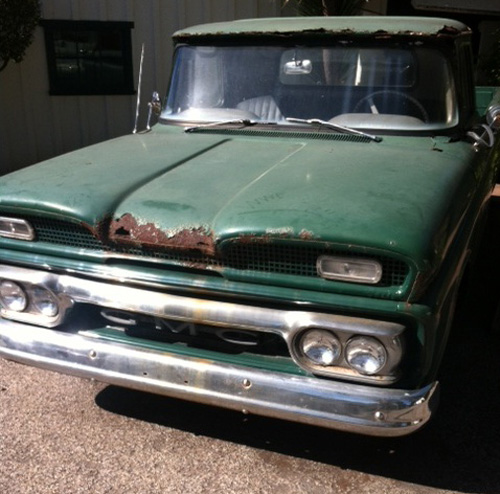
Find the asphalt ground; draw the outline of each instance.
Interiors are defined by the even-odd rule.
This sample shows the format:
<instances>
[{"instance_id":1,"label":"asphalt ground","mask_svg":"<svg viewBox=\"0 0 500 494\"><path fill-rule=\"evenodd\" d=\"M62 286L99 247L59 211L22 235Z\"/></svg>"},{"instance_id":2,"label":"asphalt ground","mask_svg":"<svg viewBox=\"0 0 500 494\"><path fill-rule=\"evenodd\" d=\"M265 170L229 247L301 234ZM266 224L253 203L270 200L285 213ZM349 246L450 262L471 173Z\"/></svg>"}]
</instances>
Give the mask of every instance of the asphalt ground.
<instances>
[{"instance_id":1,"label":"asphalt ground","mask_svg":"<svg viewBox=\"0 0 500 494\"><path fill-rule=\"evenodd\" d=\"M421 431L405 438L387 439L365 437L248 415L148 394L32 368L0 359L0 494L56 493L60 494L99 493L120 494L201 493L273 493L343 494L360 493L429 494L454 492L492 494L500 493L500 327L495 331L490 328L500 293L500 217L498 204L490 216L481 253L460 297L449 348L445 356L440 377L442 388L440 408L432 421Z\"/></svg>"}]
</instances>

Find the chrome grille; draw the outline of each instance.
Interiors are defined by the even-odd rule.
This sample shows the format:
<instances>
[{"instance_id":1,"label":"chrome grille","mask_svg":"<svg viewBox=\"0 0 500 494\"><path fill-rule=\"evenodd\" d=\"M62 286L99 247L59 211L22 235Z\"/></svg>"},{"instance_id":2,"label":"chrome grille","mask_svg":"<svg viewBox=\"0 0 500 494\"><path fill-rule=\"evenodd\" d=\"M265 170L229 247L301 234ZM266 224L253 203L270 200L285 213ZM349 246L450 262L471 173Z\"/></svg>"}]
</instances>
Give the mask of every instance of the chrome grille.
<instances>
[{"instance_id":1,"label":"chrome grille","mask_svg":"<svg viewBox=\"0 0 500 494\"><path fill-rule=\"evenodd\" d=\"M308 245L306 241L296 245L251 242L245 243L231 243L225 246L222 252L216 257L207 256L193 251L189 252L145 247L126 246L100 241L87 229L81 225L59 220L37 217L25 217L35 228L38 241L78 248L166 260L192 265L204 265L208 267L223 267L241 270L310 277L317 277L316 260L321 255L330 255L366 257L366 255ZM381 256L374 256L370 254L370 258L377 259L383 266L383 277L377 286L401 286L410 272L406 263L389 257Z\"/></svg>"}]
</instances>

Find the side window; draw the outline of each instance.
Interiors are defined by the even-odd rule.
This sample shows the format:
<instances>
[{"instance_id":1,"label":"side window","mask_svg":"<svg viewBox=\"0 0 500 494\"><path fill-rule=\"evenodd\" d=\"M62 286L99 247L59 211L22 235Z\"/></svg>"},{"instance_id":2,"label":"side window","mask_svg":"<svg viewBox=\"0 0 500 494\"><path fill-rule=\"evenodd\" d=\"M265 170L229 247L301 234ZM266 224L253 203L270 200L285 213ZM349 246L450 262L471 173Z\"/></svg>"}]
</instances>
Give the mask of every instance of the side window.
<instances>
[{"instance_id":1,"label":"side window","mask_svg":"<svg viewBox=\"0 0 500 494\"><path fill-rule=\"evenodd\" d=\"M134 94L132 66L131 33L133 22L66 21L58 20L46 20L41 23L44 29L50 88L50 95L85 95L108 94Z\"/></svg>"},{"instance_id":2,"label":"side window","mask_svg":"<svg viewBox=\"0 0 500 494\"><path fill-rule=\"evenodd\" d=\"M462 45L460 49L460 60L462 77L460 82L461 88L461 94L467 96L467 100L463 101L462 105L470 112L475 108L474 93L475 95L474 86L474 68L472 64L472 47L470 43Z\"/></svg>"},{"instance_id":3,"label":"side window","mask_svg":"<svg viewBox=\"0 0 500 494\"><path fill-rule=\"evenodd\" d=\"M498 55L500 47L500 21L495 20L482 21L479 25L479 30L481 34L479 49L477 69L477 84L487 86L498 86L500 83L500 61Z\"/></svg>"}]
</instances>

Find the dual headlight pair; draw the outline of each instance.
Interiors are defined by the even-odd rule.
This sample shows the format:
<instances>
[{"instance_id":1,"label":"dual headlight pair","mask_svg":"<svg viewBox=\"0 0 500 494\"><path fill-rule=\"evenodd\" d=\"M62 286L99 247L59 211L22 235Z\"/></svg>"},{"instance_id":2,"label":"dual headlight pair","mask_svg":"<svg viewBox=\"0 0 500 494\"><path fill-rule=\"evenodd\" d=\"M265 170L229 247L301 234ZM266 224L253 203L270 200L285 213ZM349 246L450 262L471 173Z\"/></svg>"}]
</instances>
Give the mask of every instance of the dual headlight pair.
<instances>
[{"instance_id":1,"label":"dual headlight pair","mask_svg":"<svg viewBox=\"0 0 500 494\"><path fill-rule=\"evenodd\" d=\"M310 329L301 334L297 340L296 347L300 360L306 367L324 374L330 367L347 367L364 376L372 376L381 372L388 361L388 352L384 345L375 337L362 335L353 336L343 342L331 331L319 329Z\"/></svg>"},{"instance_id":2,"label":"dual headlight pair","mask_svg":"<svg viewBox=\"0 0 500 494\"><path fill-rule=\"evenodd\" d=\"M28 311L31 313L36 313L51 318L57 316L59 312L59 302L56 296L51 292L45 288L38 285L22 285L16 282L8 280L2 280L0 283L0 302L5 310L12 312L21 313Z\"/></svg>"}]
</instances>

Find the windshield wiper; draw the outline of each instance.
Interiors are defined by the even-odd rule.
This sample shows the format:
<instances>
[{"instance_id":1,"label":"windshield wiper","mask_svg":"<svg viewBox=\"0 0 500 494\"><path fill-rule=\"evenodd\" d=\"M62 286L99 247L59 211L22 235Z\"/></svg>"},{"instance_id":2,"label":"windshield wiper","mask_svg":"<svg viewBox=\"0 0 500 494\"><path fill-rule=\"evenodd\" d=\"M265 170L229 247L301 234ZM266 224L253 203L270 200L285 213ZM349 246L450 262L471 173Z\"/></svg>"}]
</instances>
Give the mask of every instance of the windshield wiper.
<instances>
[{"instance_id":1,"label":"windshield wiper","mask_svg":"<svg viewBox=\"0 0 500 494\"><path fill-rule=\"evenodd\" d=\"M226 125L233 125L238 124L244 127L251 126L257 124L257 121L246 119L230 119L230 120L211 122L212 123L202 124L186 128L184 132L193 132L199 129L202 129L214 127Z\"/></svg>"},{"instance_id":2,"label":"windshield wiper","mask_svg":"<svg viewBox=\"0 0 500 494\"><path fill-rule=\"evenodd\" d=\"M300 123L304 123L312 125L318 124L326 127L335 130L346 133L361 136L367 138L375 142L381 142L383 138L376 136L354 129L330 122L319 119L305 119L289 117L285 119L290 122Z\"/></svg>"}]
</instances>

